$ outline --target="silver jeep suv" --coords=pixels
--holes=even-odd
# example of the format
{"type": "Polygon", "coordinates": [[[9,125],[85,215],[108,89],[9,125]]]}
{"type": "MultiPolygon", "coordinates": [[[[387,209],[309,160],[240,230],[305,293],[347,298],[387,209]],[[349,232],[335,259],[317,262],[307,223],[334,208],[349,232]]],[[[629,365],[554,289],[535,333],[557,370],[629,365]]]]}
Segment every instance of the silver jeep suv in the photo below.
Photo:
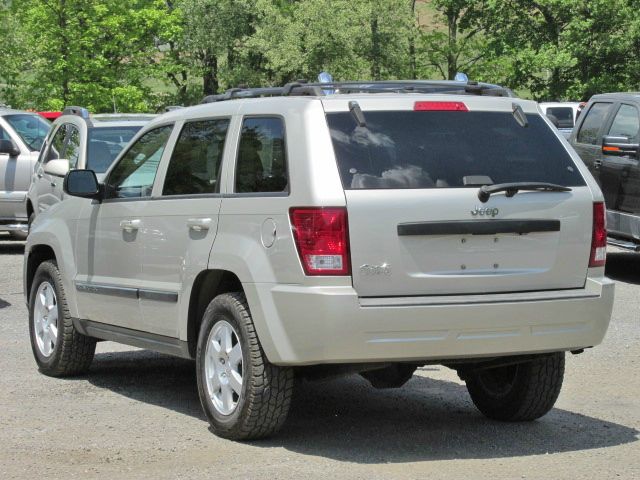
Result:
{"type": "Polygon", "coordinates": [[[24,281],[33,354],[42,373],[56,377],[87,372],[98,340],[110,340],[196,360],[199,397],[215,434],[234,440],[270,435],[284,425],[296,376],[311,377],[358,372],[377,388],[401,387],[421,364],[441,364],[458,371],[478,409],[488,417],[508,421],[534,420],[552,409],[563,380],[565,351],[577,353],[602,341],[610,319],[615,286],[604,275],[606,233],[602,193],[583,164],[533,102],[505,97],[500,89],[476,84],[414,82],[396,83],[291,84],[281,88],[233,90],[210,98],[203,105],[172,111],[154,119],[135,136],[99,183],[91,170],[72,170],[65,178],[65,190],[71,197],[42,215],[30,234],[25,250],[24,281]]]}

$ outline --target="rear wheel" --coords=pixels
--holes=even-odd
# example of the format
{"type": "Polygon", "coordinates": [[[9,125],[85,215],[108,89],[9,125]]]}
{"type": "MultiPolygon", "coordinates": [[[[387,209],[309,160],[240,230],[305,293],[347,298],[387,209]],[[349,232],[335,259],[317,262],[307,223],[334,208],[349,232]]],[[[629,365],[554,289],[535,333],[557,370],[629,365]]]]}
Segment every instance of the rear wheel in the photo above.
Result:
{"type": "Polygon", "coordinates": [[[554,405],[560,392],[564,375],[565,357],[564,352],[558,352],[551,355],[546,355],[535,360],[519,364],[471,372],[466,375],[466,385],[472,400],[478,409],[487,417],[504,421],[529,421],[534,420],[546,414],[554,405]]]}
{"type": "Polygon", "coordinates": [[[245,298],[241,293],[228,293],[217,296],[209,305],[204,314],[199,334],[196,361],[198,388],[201,404],[215,434],[222,437],[237,440],[262,438],[275,433],[283,424],[288,413],[293,387],[293,369],[275,366],[268,362],[259,342],[245,298]]]}
{"type": "Polygon", "coordinates": [[[50,376],[67,376],[83,373],[89,368],[95,353],[96,340],[81,334],[74,327],[70,314],[60,274],[55,261],[46,261],[41,264],[36,271],[29,299],[29,326],[32,350],[37,364],[41,372],[50,376]]]}

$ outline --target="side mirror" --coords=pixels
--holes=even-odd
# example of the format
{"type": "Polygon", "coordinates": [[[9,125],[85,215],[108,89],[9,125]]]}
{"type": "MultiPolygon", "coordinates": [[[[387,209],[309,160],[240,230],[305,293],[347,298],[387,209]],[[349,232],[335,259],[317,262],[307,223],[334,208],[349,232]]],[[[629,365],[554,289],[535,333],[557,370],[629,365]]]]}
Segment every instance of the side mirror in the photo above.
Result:
{"type": "Polygon", "coordinates": [[[92,170],[71,170],[66,174],[63,185],[63,191],[67,194],[73,196],[96,199],[100,200],[102,197],[102,190],[95,174],[92,170]]]}
{"type": "Polygon", "coordinates": [[[609,136],[604,136],[602,144],[602,153],[606,155],[622,156],[629,155],[637,156],[640,150],[640,145],[636,143],[630,143],[630,141],[627,137],[609,136]]]}
{"type": "Polygon", "coordinates": [[[8,139],[0,140],[0,154],[7,154],[11,157],[14,157],[20,155],[20,151],[16,144],[12,140],[8,139]]]}
{"type": "Polygon", "coordinates": [[[47,162],[44,166],[44,172],[48,174],[60,177],[64,177],[69,170],[69,164],[68,160],[64,159],[52,159],[47,162]]]}

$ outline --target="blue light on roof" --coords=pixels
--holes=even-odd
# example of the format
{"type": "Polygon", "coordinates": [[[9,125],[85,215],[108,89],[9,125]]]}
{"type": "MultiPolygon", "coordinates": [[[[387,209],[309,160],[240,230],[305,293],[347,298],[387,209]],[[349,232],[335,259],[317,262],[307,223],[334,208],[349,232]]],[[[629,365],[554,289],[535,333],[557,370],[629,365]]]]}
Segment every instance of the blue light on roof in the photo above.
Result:
{"type": "Polygon", "coordinates": [[[457,72],[454,78],[455,81],[467,83],[469,81],[468,77],[465,73],[461,72],[457,72]]]}

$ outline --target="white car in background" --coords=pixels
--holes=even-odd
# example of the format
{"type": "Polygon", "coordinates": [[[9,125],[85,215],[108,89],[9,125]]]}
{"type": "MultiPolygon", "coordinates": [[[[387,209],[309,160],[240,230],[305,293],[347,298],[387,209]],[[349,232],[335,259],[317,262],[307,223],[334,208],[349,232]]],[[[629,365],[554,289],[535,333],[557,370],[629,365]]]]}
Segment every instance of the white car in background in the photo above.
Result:
{"type": "Polygon", "coordinates": [[[557,119],[558,125],[557,124],[558,130],[562,133],[565,138],[569,138],[578,117],[580,102],[543,102],[539,104],[544,114],[548,116],[551,115],[557,119]]]}

